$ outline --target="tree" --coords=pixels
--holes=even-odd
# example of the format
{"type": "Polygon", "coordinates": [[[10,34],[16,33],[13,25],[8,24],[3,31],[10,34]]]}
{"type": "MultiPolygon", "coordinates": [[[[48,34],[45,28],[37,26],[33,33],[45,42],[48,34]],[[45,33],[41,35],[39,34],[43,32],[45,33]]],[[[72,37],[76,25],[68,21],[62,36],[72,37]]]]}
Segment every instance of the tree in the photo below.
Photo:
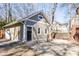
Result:
{"type": "Polygon", "coordinates": [[[3,26],[6,25],[6,22],[2,21],[0,21],[0,28],[1,30],[3,26]]]}
{"type": "Polygon", "coordinates": [[[57,6],[57,3],[55,3],[54,2],[53,7],[51,11],[52,17],[52,23],[53,23],[56,10],[57,6]]]}
{"type": "Polygon", "coordinates": [[[5,3],[4,6],[5,12],[5,16],[6,14],[5,18],[7,21],[7,23],[12,21],[12,11],[11,13],[12,8],[10,3],[5,3]]]}
{"type": "Polygon", "coordinates": [[[34,6],[34,4],[30,3],[26,3],[28,4],[16,4],[15,8],[14,8],[20,18],[26,17],[27,15],[35,11],[34,6]],[[21,6],[20,7],[20,5],[21,5],[21,6]]]}
{"type": "Polygon", "coordinates": [[[60,8],[62,8],[66,6],[67,6],[67,10],[66,13],[67,11],[67,15],[66,18],[67,16],[69,20],[68,23],[69,28],[68,26],[70,32],[70,27],[72,14],[72,11],[76,9],[79,5],[79,4],[75,3],[64,3],[60,5],[60,8]]]}

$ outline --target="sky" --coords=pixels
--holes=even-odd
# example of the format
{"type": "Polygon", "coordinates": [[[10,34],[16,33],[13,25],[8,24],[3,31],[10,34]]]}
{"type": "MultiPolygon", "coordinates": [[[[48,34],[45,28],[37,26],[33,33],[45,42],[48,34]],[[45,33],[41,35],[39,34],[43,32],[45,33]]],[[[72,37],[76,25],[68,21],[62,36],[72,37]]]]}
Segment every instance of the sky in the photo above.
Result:
{"type": "MultiPolygon", "coordinates": [[[[56,9],[55,15],[55,19],[54,20],[61,23],[67,23],[70,19],[70,17],[68,15],[68,6],[67,5],[63,7],[60,6],[63,4],[59,3],[56,9]]],[[[49,15],[52,14],[50,12],[53,7],[51,3],[47,3],[49,4],[38,4],[37,7],[39,6],[39,9],[42,9],[44,7],[46,8],[42,10],[48,11],[49,15]]],[[[75,16],[75,9],[71,10],[71,15],[72,17],[75,16]]]]}
{"type": "MultiPolygon", "coordinates": [[[[68,6],[61,7],[61,5],[60,7],[61,3],[57,5],[56,11],[55,14],[55,21],[57,21],[61,23],[65,23],[69,21],[69,18],[67,13],[68,11],[68,6]]],[[[35,3],[34,5],[33,3],[35,11],[39,11],[42,10],[47,13],[47,14],[51,19],[51,11],[53,7],[53,4],[51,3],[35,3]]],[[[17,3],[19,4],[11,4],[12,8],[13,15],[14,17],[17,16],[17,18],[21,16],[26,16],[25,12],[22,11],[23,8],[26,8],[22,5],[24,4],[17,3]],[[17,8],[17,12],[16,10],[17,8]]],[[[2,4],[0,4],[0,16],[4,15],[5,11],[4,13],[4,5],[2,4]]],[[[72,12],[71,10],[72,16],[75,16],[75,8],[72,12]]],[[[25,3],[26,7],[29,7],[27,8],[31,7],[33,7],[29,5],[27,6],[25,3]]]]}

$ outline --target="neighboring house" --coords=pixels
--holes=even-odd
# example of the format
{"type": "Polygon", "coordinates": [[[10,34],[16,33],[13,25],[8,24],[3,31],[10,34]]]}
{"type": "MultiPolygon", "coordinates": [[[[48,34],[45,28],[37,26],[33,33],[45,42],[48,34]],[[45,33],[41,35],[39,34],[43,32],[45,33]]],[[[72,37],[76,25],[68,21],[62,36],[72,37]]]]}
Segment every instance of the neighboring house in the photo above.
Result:
{"type": "Polygon", "coordinates": [[[58,23],[60,22],[54,21],[52,27],[53,32],[62,33],[68,33],[68,24],[66,23],[62,24],[58,23]]]}
{"type": "Polygon", "coordinates": [[[68,31],[69,33],[68,28],[68,23],[64,23],[62,24],[56,21],[54,21],[52,27],[52,38],[57,39],[69,39],[69,36],[68,31]]]}
{"type": "Polygon", "coordinates": [[[60,27],[58,28],[60,31],[60,33],[68,33],[69,32],[68,29],[68,23],[63,23],[65,24],[60,24],[60,27]]]}
{"type": "Polygon", "coordinates": [[[47,36],[49,32],[50,21],[49,23],[48,19],[49,20],[48,18],[50,18],[44,13],[40,11],[38,12],[36,12],[31,14],[26,17],[11,23],[6,25],[3,27],[5,30],[5,38],[8,39],[16,41],[24,41],[22,42],[29,41],[37,41],[35,40],[43,41],[47,41],[47,36]]]}
{"type": "Polygon", "coordinates": [[[79,31],[79,15],[75,15],[77,16],[72,17],[70,24],[70,39],[73,39],[74,40],[73,36],[74,36],[77,31],[77,28],[79,31]]]}
{"type": "Polygon", "coordinates": [[[78,41],[79,43],[79,6],[76,10],[76,15],[71,18],[70,23],[70,27],[69,25],[70,29],[70,39],[73,40],[78,41]]]}

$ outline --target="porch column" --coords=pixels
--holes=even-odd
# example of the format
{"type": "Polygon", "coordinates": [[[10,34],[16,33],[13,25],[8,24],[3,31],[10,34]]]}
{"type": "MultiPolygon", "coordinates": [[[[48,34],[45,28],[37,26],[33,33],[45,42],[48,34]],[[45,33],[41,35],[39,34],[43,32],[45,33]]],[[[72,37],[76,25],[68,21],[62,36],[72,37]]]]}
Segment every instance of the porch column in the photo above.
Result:
{"type": "Polygon", "coordinates": [[[23,27],[23,42],[27,41],[27,31],[26,22],[24,22],[23,27]]]}

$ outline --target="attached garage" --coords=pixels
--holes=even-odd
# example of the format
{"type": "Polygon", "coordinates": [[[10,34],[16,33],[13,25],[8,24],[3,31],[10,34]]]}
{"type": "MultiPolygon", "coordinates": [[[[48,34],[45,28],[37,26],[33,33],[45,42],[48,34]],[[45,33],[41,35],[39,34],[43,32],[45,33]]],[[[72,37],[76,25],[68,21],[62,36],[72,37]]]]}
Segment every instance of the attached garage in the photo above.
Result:
{"type": "Polygon", "coordinates": [[[7,40],[18,41],[21,37],[21,35],[22,31],[21,33],[22,29],[21,31],[22,24],[18,22],[13,22],[4,26],[5,34],[5,39],[7,40]]]}

